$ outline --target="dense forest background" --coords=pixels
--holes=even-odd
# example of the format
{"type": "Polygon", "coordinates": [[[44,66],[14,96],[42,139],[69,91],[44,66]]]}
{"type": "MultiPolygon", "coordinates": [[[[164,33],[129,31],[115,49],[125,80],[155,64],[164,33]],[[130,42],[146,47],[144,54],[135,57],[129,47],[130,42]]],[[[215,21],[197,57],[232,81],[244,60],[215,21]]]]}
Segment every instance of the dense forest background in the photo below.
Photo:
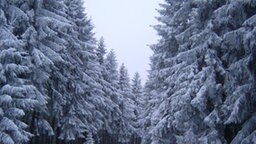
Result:
{"type": "Polygon", "coordinates": [[[256,142],[256,91],[255,87],[256,49],[256,0],[166,0],[161,4],[160,15],[157,19],[160,23],[154,27],[160,37],[159,42],[149,47],[153,50],[148,79],[144,87],[141,83],[140,75],[136,73],[130,82],[128,71],[123,63],[119,68],[114,51],[107,52],[103,37],[98,40],[94,37],[92,21],[87,17],[81,0],[0,0],[0,144],[7,144],[140,144],[228,144],[252,144],[256,142]]]}

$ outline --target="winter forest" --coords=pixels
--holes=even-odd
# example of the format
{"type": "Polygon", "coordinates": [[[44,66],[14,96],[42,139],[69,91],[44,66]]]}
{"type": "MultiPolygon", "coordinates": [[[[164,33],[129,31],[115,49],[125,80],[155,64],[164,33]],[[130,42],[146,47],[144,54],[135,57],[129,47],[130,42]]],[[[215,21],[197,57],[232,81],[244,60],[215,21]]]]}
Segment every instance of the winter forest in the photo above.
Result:
{"type": "Polygon", "coordinates": [[[159,38],[158,42],[150,46],[153,54],[150,58],[151,63],[148,78],[144,86],[138,72],[131,79],[124,64],[118,65],[114,50],[107,52],[106,45],[103,38],[97,39],[93,32],[94,27],[91,20],[87,15],[82,0],[0,0],[0,144],[256,144],[256,10],[256,0],[166,0],[158,5],[162,7],[157,10],[160,14],[157,18],[159,24],[152,27],[157,31],[159,38]]]}

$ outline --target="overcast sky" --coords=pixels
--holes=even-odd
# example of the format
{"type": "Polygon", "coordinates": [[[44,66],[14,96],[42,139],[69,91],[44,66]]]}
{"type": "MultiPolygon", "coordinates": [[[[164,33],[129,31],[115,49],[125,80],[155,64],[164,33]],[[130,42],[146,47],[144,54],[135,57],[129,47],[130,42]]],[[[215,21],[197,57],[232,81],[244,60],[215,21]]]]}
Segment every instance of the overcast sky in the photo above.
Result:
{"type": "Polygon", "coordinates": [[[147,45],[156,43],[158,38],[155,31],[149,26],[157,23],[154,17],[159,15],[158,14],[155,9],[159,8],[158,3],[163,0],[85,0],[85,4],[86,12],[92,20],[95,27],[94,31],[97,38],[103,35],[108,50],[113,49],[116,53],[119,65],[123,62],[128,69],[131,79],[135,72],[140,72],[144,82],[147,76],[147,70],[150,70],[149,63],[150,63],[149,58],[151,56],[152,52],[147,45]]]}

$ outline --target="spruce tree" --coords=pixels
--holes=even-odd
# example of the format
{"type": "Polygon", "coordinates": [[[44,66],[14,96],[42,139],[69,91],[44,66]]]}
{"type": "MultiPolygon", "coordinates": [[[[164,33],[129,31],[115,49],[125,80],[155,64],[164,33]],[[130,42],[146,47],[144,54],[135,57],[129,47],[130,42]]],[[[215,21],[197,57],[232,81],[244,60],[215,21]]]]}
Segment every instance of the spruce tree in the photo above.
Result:
{"type": "Polygon", "coordinates": [[[41,95],[37,99],[39,103],[34,109],[26,114],[25,119],[29,126],[29,131],[34,135],[30,141],[30,143],[34,143],[39,139],[43,142],[47,142],[47,137],[55,135],[49,121],[48,116],[49,112],[47,106],[49,98],[46,88],[47,82],[51,76],[49,74],[53,66],[53,62],[45,55],[39,50],[38,39],[38,33],[36,30],[36,14],[35,14],[39,7],[38,1],[32,0],[30,1],[20,1],[15,3],[16,6],[26,14],[26,19],[18,22],[20,23],[13,26],[17,29],[15,34],[19,36],[23,42],[25,50],[27,51],[30,58],[30,65],[31,73],[29,74],[29,78],[35,87],[40,91],[41,95]],[[20,29],[22,25],[22,30],[20,29]]]}
{"type": "Polygon", "coordinates": [[[143,143],[150,143],[189,143],[251,143],[254,137],[253,136],[255,124],[253,122],[254,116],[253,112],[255,108],[251,103],[255,103],[253,96],[254,90],[254,73],[251,69],[254,58],[252,48],[254,44],[251,35],[254,18],[254,2],[244,1],[222,1],[215,0],[211,1],[167,1],[163,5],[163,10],[159,11],[161,15],[159,19],[163,24],[155,27],[161,37],[161,39],[158,44],[152,46],[154,53],[151,59],[151,68],[149,78],[145,87],[145,95],[149,97],[145,111],[142,115],[145,119],[141,121],[143,124],[143,131],[150,131],[143,136],[143,143]],[[154,98],[158,95],[158,99],[154,98]]]}
{"type": "Polygon", "coordinates": [[[138,116],[142,111],[143,106],[145,105],[144,101],[143,92],[143,88],[141,82],[140,74],[137,71],[134,75],[134,76],[132,80],[131,86],[133,95],[134,95],[134,100],[136,108],[136,115],[138,116]]]}
{"type": "Polygon", "coordinates": [[[115,53],[112,49],[107,55],[106,58],[104,65],[106,69],[106,75],[107,77],[105,78],[107,82],[109,82],[113,87],[118,88],[118,79],[119,75],[117,70],[118,66],[115,53]]]}
{"type": "Polygon", "coordinates": [[[97,50],[96,48],[96,52],[99,64],[102,65],[104,62],[105,57],[104,59],[104,57],[106,53],[106,47],[105,49],[106,46],[104,40],[104,39],[102,36],[99,40],[97,50]]]}
{"type": "Polygon", "coordinates": [[[67,51],[65,35],[67,34],[68,30],[72,28],[72,22],[67,19],[66,10],[65,4],[61,1],[56,1],[51,0],[47,1],[36,1],[35,19],[34,26],[37,32],[37,46],[35,50],[37,53],[41,53],[45,56],[52,62],[52,66],[48,72],[48,77],[46,85],[44,86],[46,94],[50,97],[48,106],[49,110],[49,120],[54,131],[54,137],[53,141],[58,143],[62,125],[61,122],[63,116],[66,112],[65,108],[71,98],[67,86],[71,86],[69,84],[70,75],[68,74],[71,67],[71,61],[67,59],[69,55],[67,51]]]}
{"type": "Polygon", "coordinates": [[[1,33],[0,38],[0,127],[0,143],[7,144],[23,143],[27,143],[33,135],[28,132],[28,126],[23,118],[27,114],[34,111],[36,107],[38,107],[41,102],[43,106],[46,102],[44,98],[40,92],[32,83],[30,79],[31,69],[31,59],[21,39],[22,32],[24,32],[25,26],[21,24],[17,27],[18,21],[25,21],[26,23],[27,18],[26,14],[18,7],[16,6],[17,2],[11,1],[6,1],[4,0],[0,2],[0,29],[1,33]]]}
{"type": "MultiPolygon", "coordinates": [[[[75,62],[71,64],[77,67],[71,71],[70,75],[72,76],[69,80],[72,86],[70,92],[75,92],[75,96],[71,98],[72,103],[67,104],[75,108],[75,114],[76,118],[80,119],[82,123],[76,126],[81,126],[85,125],[86,131],[90,131],[92,134],[96,134],[100,130],[101,130],[106,119],[107,112],[113,111],[112,104],[111,100],[107,96],[106,98],[104,90],[105,84],[102,78],[102,68],[97,60],[97,56],[95,52],[96,46],[96,42],[93,37],[92,28],[93,28],[90,21],[87,17],[82,6],[82,0],[65,1],[65,3],[68,6],[67,17],[70,21],[74,22],[74,25],[70,32],[72,35],[67,38],[69,42],[67,46],[71,59],[75,62]]],[[[75,137],[79,138],[84,138],[83,134],[85,130],[81,127],[82,132],[75,137]]],[[[77,131],[76,127],[73,127],[72,133],[76,133],[77,131]]],[[[67,133],[63,128],[63,134],[67,133]]]]}
{"type": "Polygon", "coordinates": [[[135,133],[135,117],[136,119],[135,112],[135,102],[134,104],[135,98],[132,92],[132,90],[130,85],[130,81],[127,69],[125,67],[123,63],[120,68],[119,75],[119,79],[118,86],[121,93],[121,102],[119,106],[121,111],[121,116],[119,121],[118,122],[118,131],[119,141],[123,143],[129,142],[131,138],[135,133]]]}
{"type": "Polygon", "coordinates": [[[140,73],[136,72],[132,80],[131,86],[133,95],[134,95],[134,107],[135,107],[134,111],[136,119],[135,120],[136,136],[135,134],[134,139],[135,143],[140,143],[140,137],[142,134],[141,128],[142,126],[140,124],[140,119],[141,113],[143,113],[144,108],[146,105],[146,99],[143,94],[143,87],[141,83],[140,73]]]}
{"type": "Polygon", "coordinates": [[[108,122],[105,122],[105,128],[107,131],[111,136],[113,140],[117,142],[118,141],[118,137],[116,137],[118,134],[119,127],[118,123],[121,117],[122,112],[120,106],[120,105],[122,102],[122,95],[118,89],[119,75],[117,68],[118,68],[118,64],[116,58],[116,56],[113,50],[111,50],[106,56],[106,58],[104,62],[104,66],[106,70],[103,74],[104,79],[106,82],[110,84],[110,85],[106,90],[106,95],[108,95],[113,103],[114,105],[114,111],[112,111],[110,112],[108,117],[110,118],[108,122]]]}
{"type": "Polygon", "coordinates": [[[100,78],[99,83],[101,84],[103,93],[104,103],[105,107],[100,110],[103,110],[102,114],[104,115],[103,121],[104,121],[102,128],[98,131],[97,137],[97,143],[112,143],[116,141],[117,141],[115,137],[113,135],[117,127],[113,122],[114,121],[120,116],[120,114],[119,107],[117,103],[117,99],[113,97],[115,96],[113,95],[118,95],[117,88],[113,86],[109,80],[107,75],[108,71],[106,68],[106,62],[109,61],[110,59],[107,60],[105,57],[106,51],[106,45],[105,45],[103,37],[101,37],[98,43],[98,46],[96,50],[97,60],[99,64],[100,78]]]}
{"type": "Polygon", "coordinates": [[[227,71],[224,80],[224,89],[225,87],[224,96],[225,100],[222,106],[222,111],[226,116],[221,120],[225,127],[225,138],[228,143],[236,144],[241,143],[253,143],[255,139],[255,130],[256,126],[254,120],[255,122],[255,75],[251,74],[251,69],[252,65],[249,63],[253,61],[255,45],[254,46],[255,40],[253,34],[256,31],[252,28],[255,26],[255,1],[232,1],[223,6],[224,7],[215,14],[219,16],[218,19],[214,19],[214,21],[218,21],[219,23],[215,25],[215,31],[220,33],[223,39],[222,47],[222,53],[221,57],[227,71]],[[228,18],[225,22],[220,20],[222,17],[228,18]],[[220,29],[220,24],[222,24],[222,29],[220,29]],[[225,12],[225,15],[219,15],[225,12]]]}

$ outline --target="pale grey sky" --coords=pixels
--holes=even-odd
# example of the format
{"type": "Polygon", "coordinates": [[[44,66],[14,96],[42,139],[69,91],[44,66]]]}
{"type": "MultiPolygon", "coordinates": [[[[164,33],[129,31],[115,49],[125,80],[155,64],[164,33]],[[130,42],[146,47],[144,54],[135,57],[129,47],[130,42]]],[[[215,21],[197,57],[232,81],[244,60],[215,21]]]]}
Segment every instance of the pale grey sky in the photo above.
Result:
{"type": "Polygon", "coordinates": [[[116,53],[119,65],[123,62],[127,68],[128,68],[129,73],[131,79],[135,72],[139,72],[144,83],[147,77],[147,70],[149,70],[149,58],[152,53],[150,49],[147,45],[156,43],[158,38],[156,33],[150,25],[158,24],[156,20],[155,21],[155,16],[158,16],[156,9],[159,8],[158,3],[162,2],[162,0],[85,0],[85,4],[86,12],[92,20],[95,27],[94,31],[97,38],[103,36],[108,50],[113,49],[116,53]]]}

